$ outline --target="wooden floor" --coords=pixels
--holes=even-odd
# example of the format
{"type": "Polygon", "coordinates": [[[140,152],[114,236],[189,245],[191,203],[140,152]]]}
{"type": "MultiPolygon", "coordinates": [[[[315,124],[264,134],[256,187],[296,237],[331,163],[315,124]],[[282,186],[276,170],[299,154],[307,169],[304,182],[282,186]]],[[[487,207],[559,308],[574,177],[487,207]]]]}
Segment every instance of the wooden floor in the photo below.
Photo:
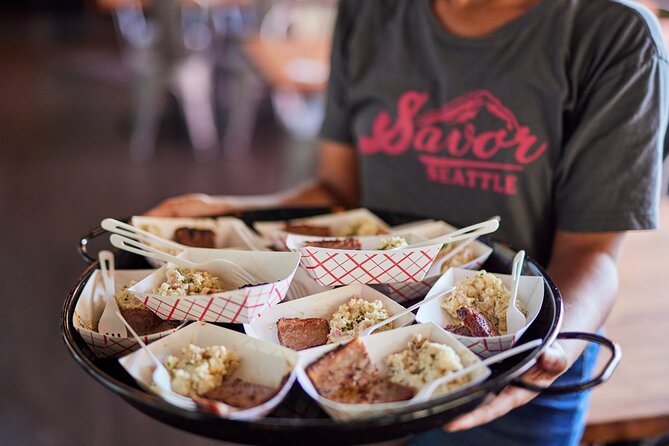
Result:
{"type": "Polygon", "coordinates": [[[176,430],[153,420],[134,409],[88,376],[70,357],[60,336],[59,321],[63,300],[85,265],[76,253],[77,239],[107,216],[123,217],[143,211],[164,197],[194,191],[217,193],[261,193],[273,191],[309,176],[313,166],[314,143],[295,143],[278,128],[269,113],[263,113],[257,124],[251,156],[226,158],[196,164],[177,111],[167,113],[155,161],[145,166],[133,165],[128,152],[129,94],[110,20],[62,22],[58,27],[53,20],[0,15],[0,248],[0,297],[3,304],[0,379],[0,445],[24,446],[129,445],[149,444],[198,446],[220,444],[176,430]]]}

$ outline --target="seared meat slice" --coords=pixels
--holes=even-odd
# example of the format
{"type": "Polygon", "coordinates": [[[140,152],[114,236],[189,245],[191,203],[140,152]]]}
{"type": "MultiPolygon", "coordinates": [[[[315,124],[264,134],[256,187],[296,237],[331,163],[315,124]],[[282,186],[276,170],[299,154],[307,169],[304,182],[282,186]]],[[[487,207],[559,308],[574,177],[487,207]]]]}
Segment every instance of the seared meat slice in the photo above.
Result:
{"type": "Polygon", "coordinates": [[[293,224],[287,223],[284,228],[285,232],[302,235],[322,236],[324,237],[332,235],[330,228],[328,226],[305,224],[293,224]]]}
{"type": "Polygon", "coordinates": [[[326,398],[343,403],[373,403],[405,400],[412,397],[414,393],[413,389],[392,383],[379,376],[377,369],[371,361],[362,342],[357,338],[347,343],[341,345],[324,355],[306,368],[306,372],[319,393],[326,398]]]}
{"type": "Polygon", "coordinates": [[[353,250],[361,250],[361,245],[358,239],[352,238],[347,238],[343,239],[339,239],[318,241],[310,241],[305,243],[306,247],[307,246],[326,248],[332,249],[353,250]]]}
{"type": "Polygon", "coordinates": [[[175,328],[183,322],[176,320],[163,320],[148,308],[137,308],[127,309],[121,308],[120,311],[123,317],[139,336],[144,336],[169,330],[175,328]]]}
{"type": "Polygon", "coordinates": [[[488,320],[485,315],[471,308],[463,306],[458,309],[457,312],[458,317],[462,320],[464,324],[471,332],[471,336],[478,337],[498,336],[499,332],[495,328],[488,320]]]}
{"type": "Polygon", "coordinates": [[[174,237],[175,241],[184,245],[193,247],[210,248],[215,248],[215,243],[216,235],[212,230],[204,229],[197,229],[185,227],[180,227],[175,230],[174,237]]]}
{"type": "Polygon", "coordinates": [[[326,344],[329,332],[329,323],[327,319],[319,318],[282,318],[277,321],[278,338],[281,345],[296,350],[303,350],[309,348],[326,344]]]}
{"type": "Polygon", "coordinates": [[[225,380],[222,384],[210,390],[202,396],[206,398],[216,400],[237,408],[246,409],[257,406],[271,399],[280,390],[281,386],[278,388],[274,388],[262,385],[254,384],[239,378],[225,380]]]}

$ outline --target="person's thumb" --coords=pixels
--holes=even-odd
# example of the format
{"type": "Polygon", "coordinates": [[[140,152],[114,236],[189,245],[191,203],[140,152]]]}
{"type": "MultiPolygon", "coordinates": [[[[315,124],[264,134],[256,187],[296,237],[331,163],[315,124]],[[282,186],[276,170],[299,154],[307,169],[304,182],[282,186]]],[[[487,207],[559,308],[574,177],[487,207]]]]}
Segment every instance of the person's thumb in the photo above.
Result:
{"type": "Polygon", "coordinates": [[[550,348],[547,349],[541,357],[540,360],[541,367],[547,372],[557,374],[562,373],[567,367],[568,363],[566,355],[561,346],[557,343],[553,343],[550,348]]]}

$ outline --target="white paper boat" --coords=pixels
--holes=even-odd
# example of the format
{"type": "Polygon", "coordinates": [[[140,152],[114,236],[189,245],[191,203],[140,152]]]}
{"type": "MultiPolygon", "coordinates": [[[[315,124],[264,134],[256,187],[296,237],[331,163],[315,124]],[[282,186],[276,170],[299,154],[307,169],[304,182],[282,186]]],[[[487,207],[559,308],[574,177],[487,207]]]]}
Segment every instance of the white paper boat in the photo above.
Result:
{"type": "MultiPolygon", "coordinates": [[[[441,247],[441,243],[415,248],[401,248],[390,250],[377,250],[388,236],[378,236],[356,237],[361,243],[362,250],[346,250],[306,246],[306,242],[324,240],[323,237],[300,236],[291,234],[286,237],[286,244],[289,249],[301,255],[300,262],[312,278],[322,285],[327,286],[334,286],[355,283],[362,283],[367,284],[417,282],[422,280],[430,267],[441,247]]],[[[423,241],[423,237],[407,234],[405,238],[409,244],[423,241]]]]}
{"type": "MultiPolygon", "coordinates": [[[[343,212],[327,214],[317,216],[291,220],[287,221],[275,221],[257,222],[252,225],[269,243],[279,249],[288,250],[285,244],[285,240],[289,233],[285,229],[286,223],[295,224],[308,224],[322,226],[326,226],[331,229],[332,236],[346,236],[347,229],[353,224],[363,222],[370,227],[377,227],[377,234],[384,234],[389,232],[390,228],[384,221],[368,210],[363,208],[343,212]]],[[[360,235],[371,235],[369,234],[357,234],[360,235]]]]}
{"type": "MultiPolygon", "coordinates": [[[[213,231],[215,235],[215,244],[214,248],[223,249],[250,250],[265,250],[265,243],[262,238],[249,229],[242,220],[232,217],[204,218],[181,218],[134,216],[129,220],[131,225],[145,230],[168,240],[173,240],[176,229],[184,227],[203,230],[204,229],[213,231]]],[[[157,267],[165,263],[154,259],[147,258],[150,264],[157,267]]],[[[175,255],[179,252],[170,252],[175,255]]]]}
{"type": "MultiPolygon", "coordinates": [[[[421,334],[430,341],[444,344],[453,348],[460,357],[465,367],[473,364],[480,363],[480,359],[465,347],[449,333],[432,323],[428,323],[399,328],[388,332],[383,332],[360,338],[364,345],[372,361],[376,366],[383,377],[387,374],[385,359],[388,355],[405,350],[410,339],[416,334],[421,334]]],[[[406,401],[388,403],[366,404],[344,404],[327,399],[320,395],[307,375],[305,369],[319,358],[329,351],[337,347],[336,343],[299,352],[299,360],[297,370],[297,377],[298,381],[307,394],[317,401],[322,408],[336,420],[344,420],[384,415],[401,410],[406,410],[411,404],[406,401]]],[[[489,376],[491,370],[487,367],[483,366],[474,369],[470,375],[470,381],[452,392],[458,391],[481,382],[489,376]]],[[[445,395],[448,393],[441,393],[432,398],[445,395]]]]}
{"type": "MultiPolygon", "coordinates": [[[[83,289],[74,311],[74,318],[73,323],[74,327],[93,352],[95,356],[104,358],[121,356],[138,349],[139,345],[131,336],[124,338],[109,337],[91,329],[99,321],[105,306],[104,288],[99,270],[95,270],[90,277],[83,289]]],[[[115,270],[114,274],[115,282],[115,292],[119,292],[132,281],[139,281],[151,274],[155,270],[115,270]]],[[[173,333],[176,329],[166,331],[141,337],[145,343],[150,343],[173,333]]]]}
{"type": "MultiPolygon", "coordinates": [[[[521,327],[508,326],[508,333],[499,336],[483,337],[470,337],[453,334],[458,340],[475,353],[483,357],[488,357],[513,347],[518,340],[537,316],[541,308],[544,295],[544,285],[543,278],[538,276],[521,276],[519,286],[517,299],[524,305],[528,312],[525,325],[521,327]]],[[[417,322],[433,322],[441,327],[457,323],[440,307],[443,299],[436,299],[420,307],[416,317],[417,322]]],[[[479,272],[475,271],[453,268],[441,277],[435,284],[426,297],[445,291],[455,285],[458,281],[473,277],[479,272]]],[[[493,274],[500,278],[505,286],[511,290],[511,275],[500,274],[493,274]]]]}
{"type": "MultiPolygon", "coordinates": [[[[175,333],[152,344],[148,347],[161,361],[170,355],[180,356],[182,349],[192,344],[202,347],[222,345],[234,353],[240,360],[240,366],[231,374],[232,379],[238,377],[246,381],[279,389],[276,395],[266,402],[250,409],[240,410],[219,402],[216,406],[218,415],[231,419],[251,420],[263,417],[278,405],[289,391],[295,379],[294,369],[298,359],[296,352],[282,347],[251,338],[241,333],[206,323],[193,323],[175,333]]],[[[154,363],[144,350],[139,350],[118,360],[122,366],[144,389],[151,390],[154,363]]]]}
{"type": "MultiPolygon", "coordinates": [[[[165,280],[165,275],[168,265],[162,267],[129,289],[133,293],[146,305],[164,319],[193,320],[212,322],[247,323],[259,317],[268,309],[282,301],[286,294],[299,263],[299,255],[295,253],[288,253],[222,250],[199,248],[188,248],[179,256],[195,262],[206,262],[218,258],[228,260],[240,266],[255,276],[261,284],[208,295],[195,295],[175,297],[163,296],[152,292],[165,280]]],[[[211,270],[210,273],[225,281],[225,270],[211,270]]]]}
{"type": "MultiPolygon", "coordinates": [[[[404,310],[402,306],[370,287],[362,284],[355,284],[338,288],[289,302],[285,302],[271,308],[260,317],[249,324],[244,324],[244,329],[249,336],[279,345],[276,322],[283,317],[289,318],[293,317],[306,318],[324,318],[330,320],[340,305],[347,303],[350,299],[357,297],[367,301],[381,300],[389,315],[393,315],[404,310]]],[[[414,319],[414,313],[409,313],[392,322],[392,327],[396,328],[411,324],[414,319]]]]}

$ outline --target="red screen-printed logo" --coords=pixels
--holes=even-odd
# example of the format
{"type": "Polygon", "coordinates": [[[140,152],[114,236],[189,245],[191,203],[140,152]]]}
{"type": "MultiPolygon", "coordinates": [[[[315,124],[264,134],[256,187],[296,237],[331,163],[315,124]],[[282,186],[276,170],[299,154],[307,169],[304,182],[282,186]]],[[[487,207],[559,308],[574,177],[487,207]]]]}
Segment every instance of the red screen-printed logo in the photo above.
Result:
{"type": "Polygon", "coordinates": [[[425,166],[427,178],[431,181],[451,185],[472,188],[515,196],[517,189],[517,172],[524,171],[524,166],[533,162],[545,152],[547,144],[538,140],[528,127],[519,124],[514,114],[491,93],[484,90],[477,90],[464,95],[436,109],[420,111],[430,97],[425,93],[409,91],[400,96],[397,106],[397,116],[394,122],[387,110],[380,112],[373,120],[370,136],[360,136],[358,143],[362,155],[383,154],[393,156],[401,155],[411,148],[419,153],[419,160],[425,166]],[[512,157],[505,155],[508,150],[514,151],[512,157]]]}

